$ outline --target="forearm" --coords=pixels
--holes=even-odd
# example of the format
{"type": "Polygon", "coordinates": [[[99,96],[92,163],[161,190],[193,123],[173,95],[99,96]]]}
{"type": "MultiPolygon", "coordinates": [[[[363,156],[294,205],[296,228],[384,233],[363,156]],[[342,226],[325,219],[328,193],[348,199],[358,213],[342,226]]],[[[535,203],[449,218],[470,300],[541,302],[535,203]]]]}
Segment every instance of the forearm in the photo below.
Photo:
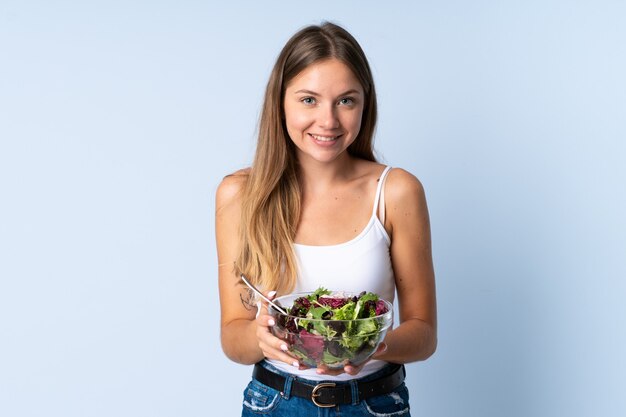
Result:
{"type": "Polygon", "coordinates": [[[264,358],[263,352],[261,351],[256,334],[257,323],[253,320],[243,319],[236,319],[227,324],[222,325],[221,332],[221,340],[222,348],[227,357],[235,362],[243,364],[253,364],[258,362],[264,358]]]}
{"type": "Polygon", "coordinates": [[[388,331],[384,341],[387,346],[387,350],[375,358],[395,363],[406,363],[425,360],[433,354],[437,345],[437,341],[436,330],[430,324],[418,319],[411,319],[405,321],[395,329],[388,331]]]}

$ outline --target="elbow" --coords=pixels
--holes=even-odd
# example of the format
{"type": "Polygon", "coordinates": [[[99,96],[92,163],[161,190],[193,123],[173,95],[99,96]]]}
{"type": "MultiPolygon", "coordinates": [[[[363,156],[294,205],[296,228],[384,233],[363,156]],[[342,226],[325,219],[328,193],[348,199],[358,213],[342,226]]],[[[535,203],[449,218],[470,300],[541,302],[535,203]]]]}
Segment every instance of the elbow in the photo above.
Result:
{"type": "Polygon", "coordinates": [[[419,347],[415,352],[414,361],[423,361],[428,359],[433,356],[437,348],[438,340],[437,335],[435,330],[430,330],[425,334],[419,347]]]}
{"type": "Polygon", "coordinates": [[[249,349],[246,349],[240,338],[234,337],[229,337],[227,332],[222,331],[221,337],[220,338],[222,351],[228,359],[236,363],[244,365],[251,365],[257,363],[261,358],[249,349]]]}
{"type": "Polygon", "coordinates": [[[420,360],[425,360],[433,356],[436,351],[438,343],[438,340],[436,335],[434,335],[429,342],[424,350],[424,357],[420,360]]]}
{"type": "Polygon", "coordinates": [[[236,348],[236,345],[232,343],[222,334],[221,339],[221,347],[223,352],[228,359],[236,363],[243,364],[247,364],[245,360],[245,356],[241,350],[236,348]]]}
{"type": "Polygon", "coordinates": [[[226,357],[230,360],[237,363],[242,363],[242,359],[243,359],[241,356],[235,349],[231,348],[229,344],[225,342],[223,338],[222,339],[221,344],[222,350],[226,357]]]}
{"type": "Polygon", "coordinates": [[[234,350],[223,348],[223,351],[227,358],[236,363],[244,365],[250,365],[254,364],[259,361],[250,358],[246,355],[241,353],[234,350]]]}

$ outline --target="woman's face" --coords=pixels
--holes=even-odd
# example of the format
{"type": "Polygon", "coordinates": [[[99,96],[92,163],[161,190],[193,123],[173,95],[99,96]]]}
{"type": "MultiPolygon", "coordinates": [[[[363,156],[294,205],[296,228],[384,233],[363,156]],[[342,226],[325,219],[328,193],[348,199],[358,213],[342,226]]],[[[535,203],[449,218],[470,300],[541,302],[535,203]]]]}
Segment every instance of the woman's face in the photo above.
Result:
{"type": "Polygon", "coordinates": [[[285,120],[288,134],[297,148],[298,157],[301,163],[308,159],[320,162],[329,162],[334,160],[345,152],[348,147],[356,138],[360,129],[365,97],[362,86],[351,70],[343,63],[336,59],[329,59],[312,64],[292,79],[285,90],[284,103],[285,120]]]}

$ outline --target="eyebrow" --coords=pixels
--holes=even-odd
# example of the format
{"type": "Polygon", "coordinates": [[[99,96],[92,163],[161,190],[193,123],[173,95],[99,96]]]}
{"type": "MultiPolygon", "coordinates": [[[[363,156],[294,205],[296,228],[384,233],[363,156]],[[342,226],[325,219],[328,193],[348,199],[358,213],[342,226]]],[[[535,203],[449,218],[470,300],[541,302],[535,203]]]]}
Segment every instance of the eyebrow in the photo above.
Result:
{"type": "MultiPolygon", "coordinates": [[[[302,90],[295,91],[294,94],[307,94],[315,96],[319,96],[320,94],[310,90],[304,89],[300,89],[302,90]]],[[[361,94],[359,90],[353,89],[351,89],[338,95],[343,96],[351,94],[354,95],[359,95],[361,94]]]]}

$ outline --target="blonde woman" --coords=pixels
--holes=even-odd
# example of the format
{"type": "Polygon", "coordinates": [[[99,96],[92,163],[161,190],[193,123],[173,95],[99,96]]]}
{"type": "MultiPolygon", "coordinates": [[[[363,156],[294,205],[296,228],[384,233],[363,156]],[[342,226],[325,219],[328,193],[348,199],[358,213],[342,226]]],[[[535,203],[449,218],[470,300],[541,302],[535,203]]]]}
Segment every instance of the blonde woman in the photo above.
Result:
{"type": "Polygon", "coordinates": [[[404,381],[404,363],[425,360],[434,353],[437,344],[435,285],[432,261],[428,212],[422,184],[404,169],[388,167],[376,162],[373,151],[373,137],[377,114],[376,95],[370,67],[360,45],[346,30],[333,23],[301,29],[284,46],[270,75],[261,116],[256,153],[251,167],[226,176],[218,188],[216,198],[216,225],[221,311],[221,342],[225,354],[237,363],[254,365],[253,378],[244,393],[242,416],[260,415],[275,416],[316,415],[324,408],[326,415],[409,415],[408,393],[404,381]],[[285,340],[273,336],[270,329],[275,323],[240,279],[242,273],[271,297],[296,292],[313,291],[319,287],[351,292],[371,291],[399,306],[399,325],[389,331],[373,358],[360,366],[347,365],[341,370],[307,368],[289,353],[285,340]]]}

